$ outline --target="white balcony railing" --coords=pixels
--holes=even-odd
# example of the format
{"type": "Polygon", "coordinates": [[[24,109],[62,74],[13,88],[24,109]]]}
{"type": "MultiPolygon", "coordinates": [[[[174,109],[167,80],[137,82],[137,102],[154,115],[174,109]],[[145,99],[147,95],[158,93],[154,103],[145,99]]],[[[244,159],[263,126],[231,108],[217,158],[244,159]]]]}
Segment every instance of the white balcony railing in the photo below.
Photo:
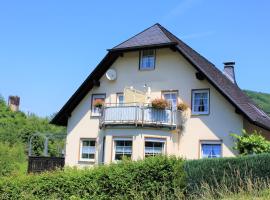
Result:
{"type": "Polygon", "coordinates": [[[149,126],[156,126],[161,127],[176,128],[177,123],[176,122],[176,112],[171,109],[157,109],[147,106],[143,105],[126,105],[108,105],[104,106],[101,110],[100,125],[102,127],[110,125],[120,125],[149,126]]]}

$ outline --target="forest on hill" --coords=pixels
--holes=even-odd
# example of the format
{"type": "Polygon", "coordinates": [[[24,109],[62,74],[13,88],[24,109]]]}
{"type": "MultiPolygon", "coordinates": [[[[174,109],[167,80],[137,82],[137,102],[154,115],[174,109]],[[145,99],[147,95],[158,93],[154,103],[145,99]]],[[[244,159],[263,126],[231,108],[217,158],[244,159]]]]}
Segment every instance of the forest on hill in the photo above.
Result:
{"type": "Polygon", "coordinates": [[[269,115],[270,115],[270,94],[259,92],[252,91],[248,90],[244,90],[244,91],[246,94],[248,96],[262,109],[269,115]]]}

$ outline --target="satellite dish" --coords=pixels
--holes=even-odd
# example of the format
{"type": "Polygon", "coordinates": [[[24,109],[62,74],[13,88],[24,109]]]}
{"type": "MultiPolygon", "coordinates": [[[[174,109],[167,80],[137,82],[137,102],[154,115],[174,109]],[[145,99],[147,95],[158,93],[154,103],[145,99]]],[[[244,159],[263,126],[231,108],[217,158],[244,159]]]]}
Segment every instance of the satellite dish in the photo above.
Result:
{"type": "Polygon", "coordinates": [[[109,69],[106,73],[106,75],[107,79],[111,81],[116,80],[117,76],[116,70],[113,69],[109,69]]]}

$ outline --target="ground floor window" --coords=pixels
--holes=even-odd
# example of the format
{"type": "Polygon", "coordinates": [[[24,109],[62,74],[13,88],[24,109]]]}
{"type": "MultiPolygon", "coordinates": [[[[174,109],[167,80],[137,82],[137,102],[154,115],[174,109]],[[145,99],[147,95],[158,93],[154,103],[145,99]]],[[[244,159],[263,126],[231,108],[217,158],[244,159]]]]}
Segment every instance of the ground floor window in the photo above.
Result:
{"type": "Polygon", "coordinates": [[[222,157],[221,152],[221,148],[222,150],[221,145],[222,147],[221,143],[201,143],[201,157],[204,158],[217,158],[222,157]]]}
{"type": "Polygon", "coordinates": [[[80,160],[83,161],[94,161],[95,159],[96,146],[96,142],[95,139],[81,139],[80,146],[80,160]]]}
{"type": "Polygon", "coordinates": [[[114,138],[115,151],[114,160],[122,160],[124,156],[125,157],[130,158],[131,160],[132,154],[132,138],[116,138],[115,140],[114,138]]]}
{"type": "Polygon", "coordinates": [[[153,156],[162,154],[166,153],[164,151],[165,143],[165,139],[153,138],[146,138],[145,141],[145,157],[153,156]]]}

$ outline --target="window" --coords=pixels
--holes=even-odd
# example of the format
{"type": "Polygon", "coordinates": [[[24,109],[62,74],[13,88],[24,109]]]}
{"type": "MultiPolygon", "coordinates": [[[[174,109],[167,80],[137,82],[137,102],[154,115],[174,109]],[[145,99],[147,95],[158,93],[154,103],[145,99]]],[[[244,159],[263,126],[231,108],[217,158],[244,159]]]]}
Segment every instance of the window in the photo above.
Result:
{"type": "Polygon", "coordinates": [[[121,105],[124,104],[124,97],[123,93],[117,93],[117,100],[116,98],[117,102],[116,100],[117,105],[121,105]]]}
{"type": "Polygon", "coordinates": [[[80,150],[80,160],[83,161],[95,161],[96,143],[97,142],[93,139],[81,139],[80,150]]]}
{"type": "Polygon", "coordinates": [[[104,102],[105,102],[105,99],[106,95],[104,94],[93,94],[92,97],[92,104],[91,102],[92,107],[92,111],[91,115],[94,116],[100,116],[101,112],[100,114],[100,109],[95,107],[94,105],[95,101],[100,100],[104,102]]]}
{"type": "Polygon", "coordinates": [[[149,138],[145,139],[145,157],[153,156],[157,155],[164,154],[165,139],[153,138],[149,138]]]}
{"type": "Polygon", "coordinates": [[[124,156],[125,157],[130,158],[132,157],[132,138],[116,138],[114,139],[115,149],[115,153],[114,160],[122,160],[124,156]]]}
{"type": "Polygon", "coordinates": [[[192,93],[192,113],[195,114],[209,114],[209,90],[193,90],[192,93]]]}
{"type": "Polygon", "coordinates": [[[155,67],[155,51],[154,49],[151,49],[147,50],[142,50],[140,54],[140,70],[153,70],[155,67]]]}
{"type": "Polygon", "coordinates": [[[177,108],[177,104],[178,92],[176,91],[172,91],[174,92],[163,92],[162,95],[163,93],[163,98],[167,100],[169,102],[173,109],[176,109],[177,108]]]}
{"type": "Polygon", "coordinates": [[[218,142],[214,143],[216,142],[212,143],[202,143],[201,146],[201,158],[217,158],[221,157],[221,143],[218,142]]]}

